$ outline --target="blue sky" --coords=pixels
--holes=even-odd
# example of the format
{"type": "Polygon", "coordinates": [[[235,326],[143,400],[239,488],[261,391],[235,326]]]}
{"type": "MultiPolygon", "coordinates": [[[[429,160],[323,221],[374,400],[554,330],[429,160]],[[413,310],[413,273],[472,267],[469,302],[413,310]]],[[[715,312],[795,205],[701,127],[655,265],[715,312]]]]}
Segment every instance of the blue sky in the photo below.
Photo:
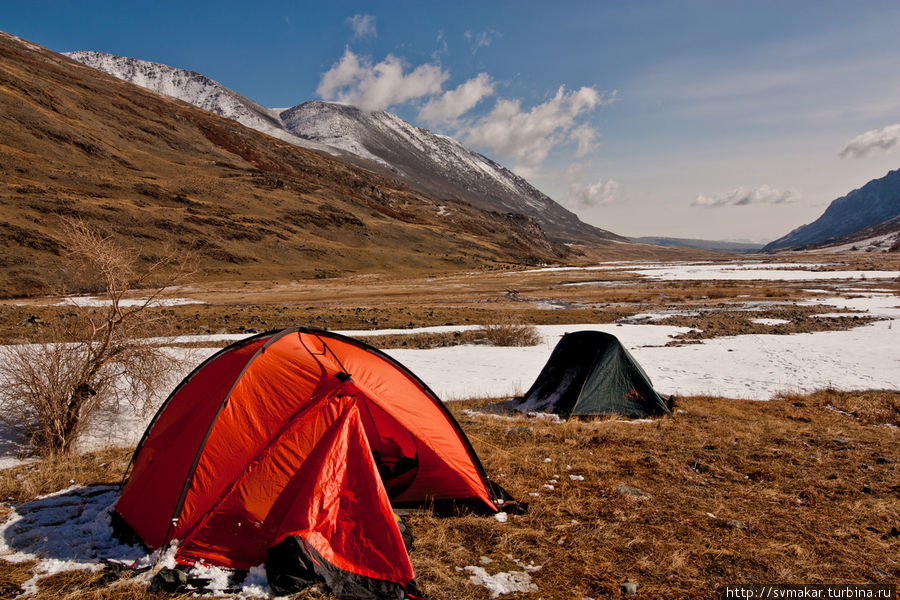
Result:
{"type": "Polygon", "coordinates": [[[109,1],[55,2],[0,0],[0,29],[58,51],[99,50],[198,71],[269,107],[286,107],[312,99],[338,100],[394,112],[413,123],[453,136],[517,172],[586,221],[624,235],[654,235],[762,241],[773,239],[818,217],[830,201],[900,165],[900,3],[812,1],[556,2],[228,2],[109,1]]]}

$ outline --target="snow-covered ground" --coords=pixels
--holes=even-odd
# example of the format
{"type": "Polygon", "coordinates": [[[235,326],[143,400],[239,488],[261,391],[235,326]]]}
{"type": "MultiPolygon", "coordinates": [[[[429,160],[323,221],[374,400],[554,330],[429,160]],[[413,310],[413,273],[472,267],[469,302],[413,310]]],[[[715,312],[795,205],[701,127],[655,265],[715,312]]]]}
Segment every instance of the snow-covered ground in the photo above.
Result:
{"type": "MultiPolygon", "coordinates": [[[[67,305],[81,307],[93,307],[110,306],[110,300],[91,296],[69,296],[62,299],[57,305],[67,305]]],[[[193,304],[198,304],[203,303],[198,300],[187,298],[158,298],[150,302],[149,306],[173,306],[193,304]]],[[[134,306],[138,306],[147,303],[148,298],[126,298],[119,301],[119,305],[123,307],[134,306]]]]}
{"type": "MultiPolygon", "coordinates": [[[[588,267],[548,267],[509,273],[570,272],[585,272],[622,271],[634,273],[651,279],[671,281],[721,280],[752,281],[806,281],[829,280],[866,280],[895,279],[900,277],[900,271],[846,270],[828,270],[828,264],[780,263],[767,263],[755,261],[728,263],[701,261],[663,263],[643,262],[626,262],[616,261],[588,267]]],[[[595,282],[580,282],[581,286],[595,282]]],[[[619,284],[628,282],[613,282],[619,284]]]]}

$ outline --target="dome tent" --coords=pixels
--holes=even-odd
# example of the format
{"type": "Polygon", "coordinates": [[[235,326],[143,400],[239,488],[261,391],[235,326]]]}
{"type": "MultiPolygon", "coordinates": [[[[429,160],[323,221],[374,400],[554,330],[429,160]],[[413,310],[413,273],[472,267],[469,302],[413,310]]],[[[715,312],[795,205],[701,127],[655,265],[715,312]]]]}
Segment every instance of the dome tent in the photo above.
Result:
{"type": "Polygon", "coordinates": [[[241,570],[262,564],[275,548],[278,556],[266,566],[271,586],[279,593],[291,592],[290,582],[309,580],[308,571],[295,578],[286,565],[307,566],[336,593],[350,596],[357,588],[376,598],[418,597],[413,572],[391,505],[437,500],[468,501],[496,513],[504,491],[489,481],[471,445],[451,414],[425,384],[392,358],[356,340],[318,329],[298,327],[260,334],[231,345],[209,358],[180,383],[156,414],[134,453],[133,467],[114,509],[115,516],[152,550],[177,542],[175,559],[182,564],[201,562],[241,570]],[[297,555],[285,561],[286,547],[297,555]]]}
{"type": "Polygon", "coordinates": [[[534,383],[522,398],[514,401],[512,407],[519,411],[555,413],[565,417],[575,416],[618,415],[638,417],[671,413],[672,398],[667,399],[655,391],[649,378],[627,349],[613,335],[596,331],[580,331],[566,334],[560,340],[534,383]]]}

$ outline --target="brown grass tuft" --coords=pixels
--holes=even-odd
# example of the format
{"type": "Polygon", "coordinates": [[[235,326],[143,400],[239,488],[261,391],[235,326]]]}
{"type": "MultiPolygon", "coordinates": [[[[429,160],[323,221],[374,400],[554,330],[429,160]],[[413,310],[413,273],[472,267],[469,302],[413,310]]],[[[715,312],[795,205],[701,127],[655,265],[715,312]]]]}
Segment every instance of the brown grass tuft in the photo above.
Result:
{"type": "Polygon", "coordinates": [[[520,347],[537,345],[541,339],[534,325],[523,323],[515,317],[507,315],[497,317],[480,328],[478,332],[490,345],[507,347],[512,346],[520,347]]]}

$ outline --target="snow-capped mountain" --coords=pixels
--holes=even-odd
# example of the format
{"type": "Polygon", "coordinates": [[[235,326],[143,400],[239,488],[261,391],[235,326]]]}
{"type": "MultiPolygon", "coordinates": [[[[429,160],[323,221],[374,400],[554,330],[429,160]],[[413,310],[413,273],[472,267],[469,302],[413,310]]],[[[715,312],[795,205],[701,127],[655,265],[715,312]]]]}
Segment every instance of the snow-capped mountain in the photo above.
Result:
{"type": "Polygon", "coordinates": [[[63,54],[81,63],[162,94],[173,97],[256,130],[296,145],[319,150],[331,151],[327,147],[291,134],[283,126],[278,116],[279,111],[266,108],[211,79],[199,73],[152,62],[93,51],[76,51],[63,54]]]}
{"type": "Polygon", "coordinates": [[[840,239],[860,231],[880,224],[900,216],[900,169],[888,172],[884,177],[870,181],[865,185],[833,201],[826,210],[816,221],[793,230],[789,234],[768,244],[762,250],[767,251],[791,247],[806,246],[840,239]]]}
{"type": "Polygon", "coordinates": [[[343,156],[374,170],[400,177],[413,189],[441,198],[462,200],[482,209],[505,213],[518,213],[534,218],[550,238],[560,241],[626,240],[616,235],[583,222],[574,214],[501,165],[452,139],[412,125],[395,115],[385,112],[366,112],[351,106],[315,101],[303,103],[285,110],[268,109],[200,74],[138,59],[120,57],[100,52],[79,51],[66,54],[71,58],[125,80],[176,98],[291,143],[343,156]]]}
{"type": "Polygon", "coordinates": [[[286,110],[280,115],[285,127],[294,134],[374,160],[403,175],[414,187],[441,198],[459,199],[486,210],[521,213],[536,219],[548,235],[559,240],[595,241],[599,239],[625,239],[584,223],[575,215],[535,188],[525,180],[491,159],[471,150],[455,140],[412,125],[399,117],[386,112],[369,112],[350,106],[318,101],[310,101],[286,110]]]}

